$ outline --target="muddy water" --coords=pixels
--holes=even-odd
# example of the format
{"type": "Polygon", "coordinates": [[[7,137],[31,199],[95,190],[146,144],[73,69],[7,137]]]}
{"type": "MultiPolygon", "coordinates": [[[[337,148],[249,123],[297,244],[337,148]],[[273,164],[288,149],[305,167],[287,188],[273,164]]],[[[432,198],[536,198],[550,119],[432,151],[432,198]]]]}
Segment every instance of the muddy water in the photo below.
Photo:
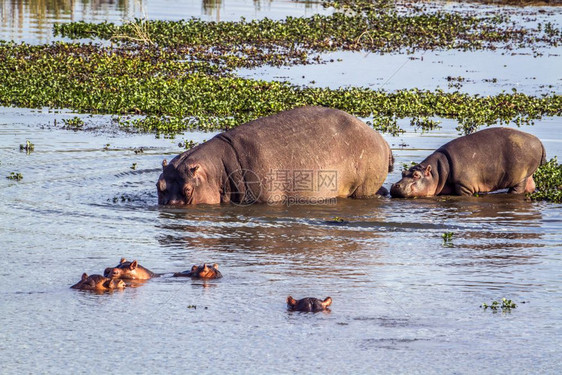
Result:
{"type": "MultiPolygon", "coordinates": [[[[320,373],[509,373],[516,372],[560,373],[562,350],[562,205],[529,202],[502,194],[477,198],[339,200],[336,204],[309,206],[200,206],[187,209],[172,209],[157,207],[155,185],[163,158],[171,158],[181,151],[177,144],[187,138],[200,142],[213,134],[187,133],[173,140],[112,131],[110,117],[89,117],[89,130],[78,132],[61,128],[62,119],[74,117],[72,113],[0,108],[0,356],[2,373],[320,373]],[[116,264],[121,257],[135,260],[163,276],[122,292],[95,294],[68,289],[84,273],[102,273],[104,268],[116,264]],[[289,294],[295,297],[333,297],[331,312],[315,314],[287,313],[284,301],[289,294]],[[209,282],[171,279],[170,274],[203,262],[218,263],[225,278],[209,282]],[[484,311],[479,305],[506,297],[518,304],[510,313],[484,311]],[[28,139],[36,145],[29,155],[18,149],[28,139]],[[4,178],[12,172],[20,172],[24,179],[18,182],[4,178]],[[446,244],[441,237],[444,232],[453,232],[452,242],[446,244]],[[342,224],[330,221],[336,216],[346,219],[342,224]]],[[[426,135],[412,132],[388,140],[397,159],[397,168],[387,179],[385,186],[398,179],[401,164],[419,160],[456,135],[455,122],[445,121],[441,130],[426,135]]],[[[549,157],[562,157],[561,118],[548,118],[524,129],[543,139],[549,157]]],[[[534,87],[523,85],[522,90],[533,94],[534,87]]]]}

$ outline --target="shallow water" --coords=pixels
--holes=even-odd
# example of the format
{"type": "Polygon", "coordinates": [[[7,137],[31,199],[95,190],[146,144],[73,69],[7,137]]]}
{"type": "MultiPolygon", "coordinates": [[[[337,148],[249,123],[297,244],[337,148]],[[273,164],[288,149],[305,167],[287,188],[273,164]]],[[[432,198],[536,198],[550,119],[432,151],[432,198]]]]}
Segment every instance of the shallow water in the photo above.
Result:
{"type": "MultiPolygon", "coordinates": [[[[562,204],[534,203],[503,194],[474,198],[338,200],[337,204],[310,206],[200,206],[182,209],[158,208],[155,185],[163,158],[169,159],[181,151],[177,144],[186,138],[201,142],[213,134],[187,133],[173,140],[111,130],[109,116],[88,117],[89,130],[77,132],[61,128],[62,119],[76,116],[70,112],[0,108],[0,249],[4,249],[0,264],[0,360],[2,373],[275,373],[502,373],[525,372],[559,374],[562,351],[562,204]],[[86,272],[92,275],[118,263],[120,258],[134,259],[163,276],[120,292],[96,294],[68,289],[86,272]],[[286,312],[286,296],[334,298],[330,313],[307,314],[286,312]],[[209,282],[173,279],[170,274],[203,262],[218,263],[225,278],[209,282]],[[507,313],[484,310],[479,305],[503,298],[512,299],[518,307],[507,313]],[[36,145],[29,155],[18,149],[28,139],[36,145]],[[12,172],[20,172],[24,179],[18,182],[4,178],[12,172]],[[441,234],[453,231],[452,242],[445,243],[441,234]],[[330,221],[336,216],[346,219],[343,224],[330,221]]],[[[440,145],[457,136],[454,121],[444,121],[442,129],[428,134],[410,132],[395,138],[385,135],[396,157],[396,167],[385,183],[386,188],[399,177],[402,162],[420,161],[440,145]]],[[[562,157],[562,118],[546,118],[522,129],[538,136],[546,146],[548,157],[562,157]]]]}

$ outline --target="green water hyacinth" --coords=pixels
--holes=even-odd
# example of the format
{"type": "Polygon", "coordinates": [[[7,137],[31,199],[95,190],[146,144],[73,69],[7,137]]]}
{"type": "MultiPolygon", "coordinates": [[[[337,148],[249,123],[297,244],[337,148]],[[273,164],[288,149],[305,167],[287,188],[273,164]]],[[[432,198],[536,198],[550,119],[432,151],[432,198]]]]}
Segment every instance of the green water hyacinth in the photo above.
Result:
{"type": "Polygon", "coordinates": [[[527,195],[530,199],[539,201],[542,200],[558,203],[562,203],[562,165],[559,164],[556,157],[554,157],[545,164],[539,167],[533,176],[536,186],[536,192],[527,195]]]}

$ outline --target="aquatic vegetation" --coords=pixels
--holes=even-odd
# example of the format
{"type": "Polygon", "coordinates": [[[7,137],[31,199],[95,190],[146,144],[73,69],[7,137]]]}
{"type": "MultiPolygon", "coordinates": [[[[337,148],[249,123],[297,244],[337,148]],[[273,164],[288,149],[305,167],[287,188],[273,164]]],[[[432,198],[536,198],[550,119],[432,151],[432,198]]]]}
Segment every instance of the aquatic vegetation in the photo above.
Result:
{"type": "Polygon", "coordinates": [[[508,16],[484,16],[436,11],[431,12],[413,11],[405,13],[396,11],[394,7],[378,8],[363,2],[340,5],[342,10],[329,15],[314,15],[310,17],[288,17],[283,20],[268,19],[213,22],[193,18],[188,20],[168,21],[136,19],[121,26],[105,22],[97,24],[81,22],[54,25],[54,34],[70,38],[96,38],[129,44],[157,45],[162,48],[200,47],[241,46],[265,49],[268,53],[282,55],[285,51],[300,50],[310,51],[361,50],[382,53],[442,49],[456,49],[463,50],[526,47],[535,48],[540,45],[557,45],[560,41],[560,35],[545,32],[546,27],[537,30],[514,26],[508,16]],[[143,36],[139,37],[139,29],[143,36]]]}
{"type": "Polygon", "coordinates": [[[442,234],[443,242],[446,244],[448,244],[452,242],[452,240],[454,233],[452,232],[446,232],[442,234]]]}
{"type": "Polygon", "coordinates": [[[30,154],[33,150],[34,152],[34,147],[35,147],[33,143],[32,143],[28,140],[26,140],[26,145],[20,144],[20,151],[24,151],[27,153],[25,154],[30,154]]]}
{"type": "Polygon", "coordinates": [[[539,167],[533,176],[536,186],[536,192],[527,195],[530,199],[538,201],[543,200],[558,203],[562,203],[562,165],[559,164],[556,157],[554,157],[545,164],[539,167]]]}
{"type": "MultiPolygon", "coordinates": [[[[367,118],[375,129],[397,135],[404,130],[397,125],[397,119],[412,118],[411,124],[424,132],[439,126],[435,118],[452,118],[459,122],[458,130],[467,134],[483,126],[513,123],[517,125],[529,124],[543,116],[559,116],[562,112],[562,96],[555,94],[533,97],[515,91],[486,97],[455,92],[433,91],[414,89],[391,92],[356,87],[337,89],[302,87],[283,82],[271,82],[242,78],[208,69],[209,64],[180,61],[180,57],[147,48],[138,51],[77,44],[57,43],[41,46],[8,43],[0,45],[0,105],[36,108],[41,107],[68,108],[78,112],[125,115],[136,115],[132,118],[122,117],[115,119],[120,126],[158,134],[177,134],[189,129],[210,130],[226,130],[253,119],[302,105],[316,105],[338,108],[360,117],[367,118]]],[[[77,117],[64,122],[68,128],[76,129],[82,126],[82,121],[77,117]]]]}
{"type": "Polygon", "coordinates": [[[178,143],[178,147],[188,150],[194,147],[199,144],[199,143],[192,140],[184,140],[184,142],[180,142],[178,143]]]}
{"type": "Polygon", "coordinates": [[[130,169],[135,170],[136,170],[137,166],[137,163],[133,163],[131,167],[130,168],[130,169]]]}
{"type": "Polygon", "coordinates": [[[84,122],[81,118],[76,116],[70,119],[63,119],[63,123],[65,124],[65,128],[70,129],[77,130],[82,129],[85,123],[84,122]]]}
{"type": "Polygon", "coordinates": [[[23,179],[23,175],[21,173],[17,172],[11,172],[10,175],[6,176],[6,178],[11,180],[20,181],[23,179]]]}
{"type": "Polygon", "coordinates": [[[499,308],[503,312],[510,312],[511,310],[512,309],[517,307],[515,303],[510,299],[502,298],[502,302],[494,301],[491,302],[490,305],[483,303],[480,307],[485,309],[483,310],[485,310],[489,308],[496,313],[499,308]]]}

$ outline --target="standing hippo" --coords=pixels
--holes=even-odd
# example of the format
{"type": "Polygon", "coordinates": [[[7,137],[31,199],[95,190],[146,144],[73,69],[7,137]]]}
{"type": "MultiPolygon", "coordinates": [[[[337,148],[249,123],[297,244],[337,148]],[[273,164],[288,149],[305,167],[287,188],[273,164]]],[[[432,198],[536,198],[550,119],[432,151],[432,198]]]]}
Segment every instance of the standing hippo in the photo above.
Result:
{"type": "Polygon", "coordinates": [[[222,274],[218,269],[218,264],[214,263],[211,267],[206,264],[200,265],[193,265],[190,271],[186,271],[175,273],[174,272],[173,277],[188,277],[200,279],[215,279],[222,278],[222,274]]]}
{"type": "Polygon", "coordinates": [[[393,157],[389,146],[382,136],[358,119],[340,110],[318,107],[301,107],[255,120],[220,134],[208,141],[175,157],[169,164],[164,161],[163,170],[157,183],[158,201],[161,205],[217,204],[231,202],[241,204],[283,202],[290,200],[313,202],[336,197],[352,197],[357,198],[375,196],[393,165],[393,157]]]}
{"type": "Polygon", "coordinates": [[[443,145],[419,164],[402,173],[402,179],[393,185],[390,192],[393,197],[422,197],[440,195],[472,195],[476,193],[484,193],[508,188],[509,192],[518,194],[535,191],[535,184],[532,176],[539,166],[546,162],[546,158],[544,146],[538,138],[530,134],[518,130],[507,128],[490,128],[466,136],[460,137],[443,145]]]}
{"type": "Polygon", "coordinates": [[[155,273],[142,266],[135,260],[132,262],[128,262],[125,258],[121,258],[120,263],[115,267],[106,268],[104,272],[104,276],[109,278],[116,279],[139,280],[147,280],[157,276],[155,273]]]}
{"type": "Polygon", "coordinates": [[[289,296],[287,299],[287,305],[290,311],[312,312],[316,312],[328,310],[328,306],[330,306],[332,302],[331,297],[328,297],[322,301],[322,300],[316,298],[310,297],[304,298],[296,301],[293,297],[289,296]]]}
{"type": "Polygon", "coordinates": [[[79,282],[70,288],[84,290],[103,291],[107,291],[117,289],[121,289],[125,288],[125,283],[123,280],[113,279],[108,278],[97,274],[88,276],[85,272],[81,278],[79,282]]]}

